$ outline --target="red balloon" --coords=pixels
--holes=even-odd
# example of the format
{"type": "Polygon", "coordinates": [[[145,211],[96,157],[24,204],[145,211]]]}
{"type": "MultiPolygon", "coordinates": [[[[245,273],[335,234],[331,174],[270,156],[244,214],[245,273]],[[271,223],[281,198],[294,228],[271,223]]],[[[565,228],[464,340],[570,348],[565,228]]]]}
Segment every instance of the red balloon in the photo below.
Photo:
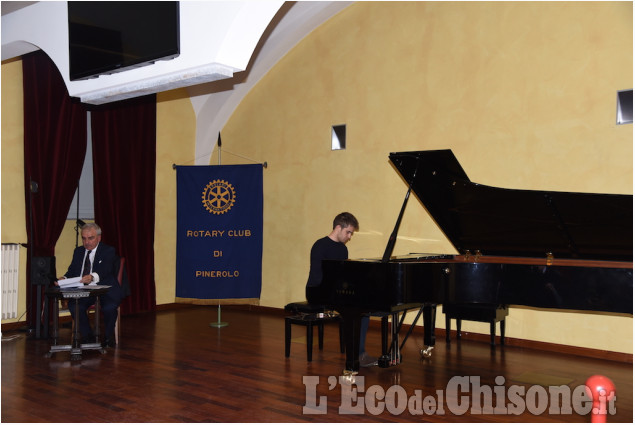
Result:
{"type": "Polygon", "coordinates": [[[593,402],[592,406],[591,419],[591,423],[605,423],[607,415],[607,403],[615,399],[615,384],[608,378],[601,375],[593,375],[587,379],[586,384],[587,395],[592,398],[593,402]]]}

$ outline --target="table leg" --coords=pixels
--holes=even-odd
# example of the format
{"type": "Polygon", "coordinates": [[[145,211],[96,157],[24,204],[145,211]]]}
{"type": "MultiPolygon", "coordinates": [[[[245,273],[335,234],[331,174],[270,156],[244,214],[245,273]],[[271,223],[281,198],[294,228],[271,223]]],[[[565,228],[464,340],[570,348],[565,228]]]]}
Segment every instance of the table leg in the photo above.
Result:
{"type": "Polygon", "coordinates": [[[81,360],[82,349],[79,331],[79,299],[72,299],[75,303],[75,315],[74,322],[75,320],[74,327],[73,338],[71,352],[71,360],[81,360]]]}
{"type": "Polygon", "coordinates": [[[57,345],[58,334],[59,330],[59,303],[57,298],[54,298],[53,307],[53,324],[52,333],[53,341],[53,345],[57,345]]]}
{"type": "Polygon", "coordinates": [[[95,328],[94,332],[95,338],[95,342],[100,343],[100,298],[96,296],[95,303],[95,322],[94,326],[95,328]]]}

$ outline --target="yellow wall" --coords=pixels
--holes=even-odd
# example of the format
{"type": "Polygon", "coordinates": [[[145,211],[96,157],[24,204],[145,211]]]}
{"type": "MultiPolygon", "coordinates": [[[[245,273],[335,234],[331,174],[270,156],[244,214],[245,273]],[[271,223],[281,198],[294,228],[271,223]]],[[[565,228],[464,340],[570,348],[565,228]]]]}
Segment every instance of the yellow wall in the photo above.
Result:
{"type": "MultiPolygon", "coordinates": [[[[346,209],[360,219],[361,230],[348,245],[351,258],[381,256],[407,189],[387,160],[388,152],[452,148],[472,181],[499,187],[583,192],[632,193],[632,125],[615,126],[616,90],[632,88],[632,4],[626,3],[517,3],[366,2],[354,4],[317,29],[285,56],[245,98],[221,133],[227,150],[269,162],[264,175],[265,210],[262,305],[277,307],[303,298],[312,242],[328,233],[333,215],[346,209]],[[330,151],[330,126],[346,123],[348,149],[336,152],[330,151]]],[[[523,308],[511,310],[507,334],[512,337],[632,353],[632,318],[590,314],[554,313],[523,308]]],[[[417,201],[410,200],[394,253],[450,253],[454,251],[417,201]]],[[[463,329],[488,334],[487,324],[467,322],[463,329]]]]}
{"type": "MultiPolygon", "coordinates": [[[[280,308],[288,302],[303,299],[312,242],[329,232],[333,215],[348,209],[360,219],[361,230],[349,244],[351,258],[381,256],[407,189],[387,160],[390,151],[452,148],[472,181],[499,187],[606,193],[632,193],[632,125],[615,126],[616,90],[632,88],[632,5],[628,3],[529,3],[361,2],[351,6],[306,37],[251,90],[221,133],[228,151],[269,162],[264,175],[265,202],[262,305],[280,308]],[[330,126],[347,124],[348,150],[335,152],[330,151],[330,126]]],[[[176,224],[175,174],[171,164],[191,164],[194,158],[195,122],[193,109],[183,89],[158,95],[155,263],[158,304],[174,303],[176,224]]],[[[514,307],[508,320],[507,334],[512,337],[632,353],[632,318],[594,314],[559,313],[514,307]]],[[[394,254],[414,252],[451,253],[452,248],[415,198],[410,200],[394,254]]],[[[21,136],[21,115],[5,130],[5,75],[10,75],[12,85],[22,74],[2,64],[2,205],[2,242],[9,241],[5,232],[5,179],[22,179],[22,168],[5,173],[5,138],[17,150],[10,155],[21,165],[21,136]]],[[[75,240],[71,223],[65,230],[68,260],[57,259],[66,266],[75,240]]],[[[464,330],[488,334],[488,325],[466,322],[464,330]]],[[[14,90],[8,107],[21,111],[21,90],[14,90]]],[[[24,228],[24,212],[8,223],[13,227],[24,228]]],[[[245,162],[224,154],[223,164],[245,162]]]]}
{"type": "MultiPolygon", "coordinates": [[[[3,62],[1,72],[1,163],[1,243],[27,243],[27,238],[25,212],[24,161],[23,141],[24,137],[23,125],[22,64],[20,60],[3,62]]],[[[26,276],[22,271],[26,270],[27,251],[23,246],[20,250],[20,266],[18,300],[18,311],[16,319],[3,320],[2,323],[26,319],[26,276]]]]}
{"type": "Polygon", "coordinates": [[[185,89],[181,89],[159,94],[157,98],[157,145],[155,243],[155,269],[156,299],[157,305],[175,302],[176,250],[176,172],[173,168],[173,164],[182,165],[191,165],[195,154],[196,119],[192,105],[185,89]]]}

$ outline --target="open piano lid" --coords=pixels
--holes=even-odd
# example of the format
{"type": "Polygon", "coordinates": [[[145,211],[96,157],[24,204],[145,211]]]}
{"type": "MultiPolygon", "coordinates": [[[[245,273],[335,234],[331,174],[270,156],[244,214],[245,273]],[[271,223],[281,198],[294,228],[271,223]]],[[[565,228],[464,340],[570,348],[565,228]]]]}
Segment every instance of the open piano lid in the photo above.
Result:
{"type": "Polygon", "coordinates": [[[480,251],[481,255],[531,257],[547,257],[550,253],[555,258],[594,260],[632,261],[633,209],[633,195],[598,194],[504,189],[472,183],[451,150],[437,150],[391,153],[389,158],[406,182],[411,185],[416,195],[459,253],[480,251]]]}

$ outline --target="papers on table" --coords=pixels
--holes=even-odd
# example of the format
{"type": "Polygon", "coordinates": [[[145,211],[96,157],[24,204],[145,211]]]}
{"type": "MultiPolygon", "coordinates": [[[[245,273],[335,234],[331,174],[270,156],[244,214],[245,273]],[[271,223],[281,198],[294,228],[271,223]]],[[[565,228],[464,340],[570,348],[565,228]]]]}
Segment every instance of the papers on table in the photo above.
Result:
{"type": "Polygon", "coordinates": [[[74,278],[59,279],[57,282],[60,288],[64,289],[77,288],[82,287],[85,285],[84,284],[80,282],[81,278],[82,277],[78,277],[74,278]]]}

